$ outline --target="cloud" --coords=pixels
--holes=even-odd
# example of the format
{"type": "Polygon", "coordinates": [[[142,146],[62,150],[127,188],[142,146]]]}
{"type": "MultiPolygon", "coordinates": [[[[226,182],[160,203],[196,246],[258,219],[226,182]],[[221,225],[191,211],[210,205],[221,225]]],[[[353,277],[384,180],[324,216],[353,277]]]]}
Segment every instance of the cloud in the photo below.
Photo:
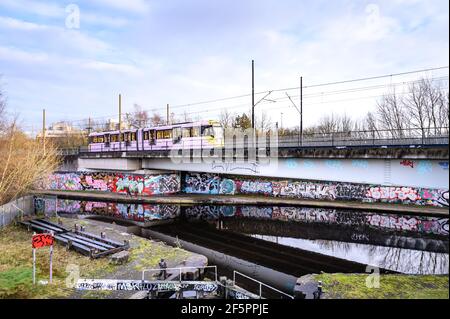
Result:
{"type": "Polygon", "coordinates": [[[56,4],[47,2],[43,2],[31,0],[0,0],[0,6],[23,12],[31,13],[42,16],[51,17],[61,17],[64,13],[64,9],[60,6],[56,4]]]}
{"type": "Polygon", "coordinates": [[[8,17],[4,17],[0,16],[0,28],[4,28],[20,30],[26,31],[39,30],[46,29],[46,26],[34,23],[21,20],[8,17]]]}
{"type": "Polygon", "coordinates": [[[148,1],[142,0],[129,0],[125,1],[121,0],[94,0],[92,1],[101,5],[120,10],[129,11],[129,12],[145,14],[149,11],[149,5],[148,1]]]}
{"type": "Polygon", "coordinates": [[[30,64],[37,63],[44,63],[49,62],[49,58],[46,53],[36,52],[28,52],[12,47],[6,47],[0,46],[0,60],[5,61],[14,61],[22,63],[30,64]]]}

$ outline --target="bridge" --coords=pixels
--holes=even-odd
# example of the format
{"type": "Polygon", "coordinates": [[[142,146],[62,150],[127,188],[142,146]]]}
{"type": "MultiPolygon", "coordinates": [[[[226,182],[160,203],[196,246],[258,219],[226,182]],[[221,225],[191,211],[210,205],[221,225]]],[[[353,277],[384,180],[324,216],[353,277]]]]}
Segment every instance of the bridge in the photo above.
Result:
{"type": "Polygon", "coordinates": [[[155,150],[139,151],[125,147],[118,151],[90,152],[88,147],[61,150],[60,153],[65,159],[62,170],[71,171],[81,170],[102,171],[119,171],[133,173],[147,173],[155,170],[212,173],[218,173],[226,175],[242,175],[264,177],[285,178],[387,185],[405,185],[417,187],[448,188],[448,128],[441,128],[425,132],[418,130],[336,132],[325,134],[279,136],[275,149],[269,141],[263,149],[257,147],[253,149],[246,143],[227,144],[222,148],[212,150],[210,145],[194,149],[183,149],[182,143],[177,154],[168,150],[155,150]],[[231,157],[225,157],[226,149],[232,150],[231,157]],[[252,157],[252,152],[257,155],[252,157]]]}

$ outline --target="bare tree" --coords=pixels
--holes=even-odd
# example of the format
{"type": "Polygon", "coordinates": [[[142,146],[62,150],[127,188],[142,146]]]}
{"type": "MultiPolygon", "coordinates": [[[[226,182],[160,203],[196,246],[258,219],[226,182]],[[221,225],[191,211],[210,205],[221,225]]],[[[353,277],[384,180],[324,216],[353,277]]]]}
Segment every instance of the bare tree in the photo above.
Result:
{"type": "Polygon", "coordinates": [[[10,120],[6,119],[6,103],[0,90],[0,119],[3,124],[0,131],[0,205],[21,196],[34,187],[35,183],[44,178],[56,169],[59,163],[56,153],[56,148],[48,141],[44,147],[44,140],[30,138],[18,129],[16,119],[10,120]]]}
{"type": "Polygon", "coordinates": [[[166,121],[163,119],[161,115],[156,112],[155,111],[150,119],[150,122],[152,126],[159,126],[165,124],[166,121]]]}
{"type": "Polygon", "coordinates": [[[220,114],[219,119],[219,121],[222,127],[225,128],[230,128],[234,126],[234,119],[237,117],[236,114],[232,114],[228,109],[223,109],[220,114]]]}
{"type": "Polygon", "coordinates": [[[262,132],[266,132],[270,130],[272,126],[272,121],[271,123],[270,118],[267,113],[263,111],[261,114],[261,116],[257,116],[255,120],[255,127],[261,131],[262,132]]]}
{"type": "Polygon", "coordinates": [[[406,113],[404,109],[404,105],[400,99],[399,99],[394,90],[390,93],[384,95],[381,101],[377,102],[377,116],[379,125],[381,130],[389,130],[391,136],[396,138],[404,136],[404,129],[407,128],[408,124],[406,113]]]}
{"type": "Polygon", "coordinates": [[[142,128],[148,126],[150,119],[148,112],[141,107],[140,105],[136,104],[134,104],[134,111],[131,113],[126,113],[125,116],[125,120],[129,125],[131,127],[138,128],[142,128]]]}

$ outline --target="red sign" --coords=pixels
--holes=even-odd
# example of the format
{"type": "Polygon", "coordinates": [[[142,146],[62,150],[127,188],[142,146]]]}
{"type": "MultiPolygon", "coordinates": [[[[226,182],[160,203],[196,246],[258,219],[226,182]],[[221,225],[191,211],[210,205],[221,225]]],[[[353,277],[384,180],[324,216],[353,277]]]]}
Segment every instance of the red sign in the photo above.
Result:
{"type": "Polygon", "coordinates": [[[54,242],[54,237],[50,234],[37,234],[32,236],[32,248],[41,248],[47,246],[52,246],[54,242]]]}

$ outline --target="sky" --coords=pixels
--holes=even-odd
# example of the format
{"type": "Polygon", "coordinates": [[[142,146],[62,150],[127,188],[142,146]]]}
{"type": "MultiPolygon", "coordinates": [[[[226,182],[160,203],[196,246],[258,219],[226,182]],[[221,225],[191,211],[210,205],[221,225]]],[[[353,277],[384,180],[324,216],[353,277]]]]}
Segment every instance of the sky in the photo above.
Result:
{"type": "MultiPolygon", "coordinates": [[[[48,123],[64,120],[79,124],[88,117],[103,119],[118,117],[118,93],[122,94],[124,112],[131,112],[135,103],[150,111],[165,115],[165,107],[168,103],[177,117],[187,116],[194,119],[215,119],[222,109],[241,113],[249,110],[251,103],[251,61],[255,60],[255,92],[299,87],[299,77],[303,76],[303,93],[304,127],[312,125],[321,117],[332,113],[347,114],[359,119],[373,109],[377,99],[386,91],[388,85],[404,84],[424,76],[434,78],[448,88],[448,68],[438,70],[332,86],[308,87],[317,84],[413,71],[449,65],[449,20],[447,0],[314,1],[294,0],[170,0],[166,1],[140,0],[83,0],[77,1],[35,0],[0,0],[0,84],[7,97],[9,113],[18,114],[25,130],[37,130],[42,122],[42,108],[46,109],[48,123]],[[374,87],[356,92],[329,94],[341,90],[374,87]],[[199,104],[194,103],[244,95],[239,98],[199,104]]],[[[298,125],[299,115],[285,94],[290,95],[295,105],[299,104],[299,89],[274,91],[256,106],[256,115],[266,112],[273,123],[282,122],[285,127],[298,125]]],[[[256,103],[266,94],[256,94],[256,103]]]]}

